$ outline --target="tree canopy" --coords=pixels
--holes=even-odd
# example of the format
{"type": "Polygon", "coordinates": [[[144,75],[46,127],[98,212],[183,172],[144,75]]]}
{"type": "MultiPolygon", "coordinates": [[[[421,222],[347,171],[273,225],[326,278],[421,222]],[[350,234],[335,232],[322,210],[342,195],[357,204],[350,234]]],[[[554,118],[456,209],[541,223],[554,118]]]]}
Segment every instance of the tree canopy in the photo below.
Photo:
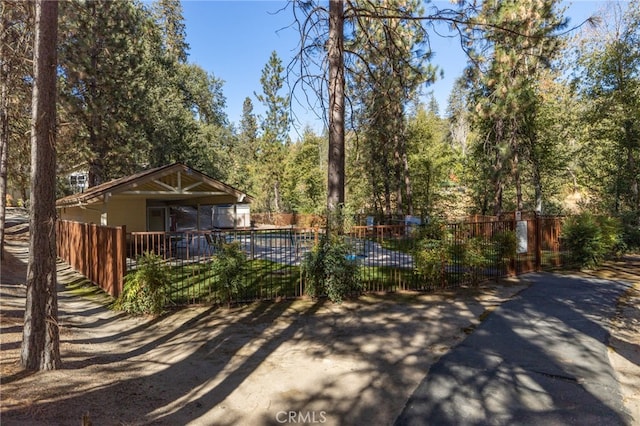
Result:
{"type": "MultiPolygon", "coordinates": [[[[345,205],[350,210],[389,219],[396,215],[459,215],[470,213],[498,214],[515,209],[562,213],[586,206],[639,220],[638,83],[638,0],[616,4],[597,26],[571,31],[557,0],[506,0],[464,1],[440,8],[417,1],[400,0],[294,1],[282,13],[291,13],[301,35],[297,53],[288,59],[272,53],[262,71],[259,93],[247,93],[240,122],[231,124],[226,113],[225,82],[190,60],[181,3],[176,0],[143,3],[135,1],[73,0],[61,3],[58,42],[58,196],[70,193],[64,177],[69,170],[87,169],[90,185],[179,160],[251,193],[257,199],[252,211],[319,213],[345,205]],[[468,54],[469,66],[453,88],[448,105],[436,105],[429,93],[429,84],[439,77],[438,57],[433,55],[430,40],[446,32],[461,38],[461,54],[468,54]],[[327,117],[327,129],[319,134],[310,129],[297,136],[290,134],[292,89],[309,88],[320,94],[316,112],[327,117]],[[262,106],[265,114],[256,114],[255,105],[262,106]]],[[[3,0],[2,67],[2,132],[2,178],[23,198],[28,198],[30,164],[27,133],[33,75],[29,65],[34,27],[33,14],[27,3],[3,0]]]]}

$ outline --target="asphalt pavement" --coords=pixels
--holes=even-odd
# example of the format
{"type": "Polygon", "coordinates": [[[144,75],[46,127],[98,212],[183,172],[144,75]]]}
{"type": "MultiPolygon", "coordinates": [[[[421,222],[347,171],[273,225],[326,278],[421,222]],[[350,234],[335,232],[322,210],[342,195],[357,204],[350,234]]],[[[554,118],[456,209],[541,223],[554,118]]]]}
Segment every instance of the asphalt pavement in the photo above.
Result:
{"type": "Polygon", "coordinates": [[[631,425],[632,419],[624,408],[620,391],[607,352],[608,332],[605,324],[615,313],[616,301],[627,288],[625,283],[571,275],[536,273],[523,276],[533,284],[513,299],[505,303],[492,313],[460,344],[434,364],[408,401],[395,424],[399,426],[412,425],[631,425]]]}

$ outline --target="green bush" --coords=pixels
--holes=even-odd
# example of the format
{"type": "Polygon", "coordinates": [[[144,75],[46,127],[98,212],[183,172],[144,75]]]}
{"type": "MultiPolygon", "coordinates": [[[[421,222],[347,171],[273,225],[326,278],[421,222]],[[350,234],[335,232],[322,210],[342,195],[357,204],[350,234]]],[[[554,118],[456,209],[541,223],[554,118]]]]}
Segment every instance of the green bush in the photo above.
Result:
{"type": "Polygon", "coordinates": [[[477,284],[481,275],[482,270],[491,264],[489,252],[492,247],[496,250],[500,247],[499,257],[511,250],[512,245],[515,253],[515,233],[511,244],[510,236],[506,235],[498,236],[496,242],[490,242],[481,237],[472,237],[465,240],[460,239],[454,240],[449,234],[446,227],[441,223],[436,222],[424,227],[421,231],[422,238],[416,243],[416,249],[414,253],[415,269],[432,287],[445,286],[449,283],[450,276],[447,272],[447,265],[452,265],[464,272],[464,280],[477,284]]]}
{"type": "Polygon", "coordinates": [[[605,249],[604,257],[617,257],[623,254],[626,250],[626,246],[624,240],[624,230],[622,221],[618,218],[603,216],[596,217],[596,219],[600,226],[602,242],[605,249]]]}
{"type": "Polygon", "coordinates": [[[517,247],[517,240],[515,231],[505,230],[496,232],[492,236],[491,241],[498,265],[503,267],[511,260],[515,258],[517,247]]]}
{"type": "Polygon", "coordinates": [[[306,285],[305,292],[313,298],[326,294],[332,302],[339,303],[347,296],[362,293],[362,287],[358,262],[353,258],[354,252],[342,237],[332,237],[322,236],[319,242],[310,252],[306,254],[301,266],[306,285]]]}
{"type": "Polygon", "coordinates": [[[420,226],[418,233],[418,239],[423,240],[436,240],[443,241],[447,239],[449,235],[446,224],[442,221],[438,219],[431,219],[427,224],[420,226]]]}
{"type": "Polygon", "coordinates": [[[490,265],[490,260],[487,255],[487,252],[489,247],[486,240],[481,237],[471,237],[463,244],[463,264],[465,267],[465,272],[466,280],[475,285],[478,285],[480,276],[483,269],[490,265]]]}
{"type": "Polygon", "coordinates": [[[633,213],[622,214],[621,220],[622,222],[622,228],[624,248],[630,251],[640,251],[640,223],[637,214],[633,213]]]}
{"type": "Polygon", "coordinates": [[[597,217],[589,213],[582,213],[582,214],[568,218],[563,226],[562,233],[562,242],[563,246],[568,252],[568,260],[572,263],[579,267],[593,267],[597,265],[606,257],[619,254],[623,250],[622,229],[621,224],[619,220],[607,217],[597,217]]]}
{"type": "Polygon", "coordinates": [[[434,284],[446,282],[446,266],[448,259],[448,247],[443,241],[431,239],[425,239],[418,242],[414,255],[416,267],[416,272],[428,282],[434,284]]]}
{"type": "Polygon", "coordinates": [[[247,258],[241,247],[239,242],[234,242],[230,243],[225,243],[221,244],[219,251],[213,259],[212,266],[212,270],[223,297],[227,302],[230,305],[233,298],[238,295],[244,284],[243,275],[247,262],[247,258]]]}
{"type": "Polygon", "coordinates": [[[413,253],[415,261],[415,271],[424,278],[431,287],[444,286],[448,283],[448,276],[446,266],[456,257],[455,250],[457,245],[450,243],[450,236],[445,223],[437,219],[433,219],[419,228],[415,251],[413,253]]]}
{"type": "Polygon", "coordinates": [[[122,310],[134,315],[151,314],[160,314],[164,310],[167,299],[167,294],[170,287],[170,281],[169,268],[160,256],[148,252],[137,258],[137,268],[125,277],[123,292],[116,302],[115,306],[117,310],[122,310]]]}

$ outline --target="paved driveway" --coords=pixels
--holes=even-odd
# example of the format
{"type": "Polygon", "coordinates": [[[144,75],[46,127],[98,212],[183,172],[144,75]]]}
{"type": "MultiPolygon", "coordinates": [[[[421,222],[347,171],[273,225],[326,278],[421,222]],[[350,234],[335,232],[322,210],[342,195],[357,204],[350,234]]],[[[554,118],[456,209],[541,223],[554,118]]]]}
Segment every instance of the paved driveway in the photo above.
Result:
{"type": "Polygon", "coordinates": [[[631,418],[624,410],[620,391],[607,355],[607,319],[614,315],[616,300],[626,288],[624,283],[565,275],[541,273],[526,276],[533,284],[490,315],[468,338],[433,365],[396,420],[396,425],[500,425],[504,424],[577,425],[622,425],[631,423],[631,418]]]}

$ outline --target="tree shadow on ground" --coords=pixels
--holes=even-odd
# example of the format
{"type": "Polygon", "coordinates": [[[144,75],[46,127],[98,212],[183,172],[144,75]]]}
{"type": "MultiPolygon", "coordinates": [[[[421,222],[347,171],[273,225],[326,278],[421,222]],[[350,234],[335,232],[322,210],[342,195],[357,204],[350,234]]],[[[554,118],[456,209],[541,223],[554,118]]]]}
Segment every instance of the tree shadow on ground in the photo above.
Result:
{"type": "MultiPolygon", "coordinates": [[[[40,385],[43,393],[27,407],[3,403],[3,424],[14,422],[74,424],[87,410],[94,424],[280,424],[281,412],[327,420],[326,424],[391,424],[400,414],[412,390],[438,377],[428,367],[461,339],[461,329],[469,329],[486,308],[475,301],[473,291],[459,300],[453,291],[440,296],[368,296],[336,306],[324,301],[306,300],[256,303],[230,309],[208,308],[181,311],[151,320],[124,318],[112,321],[94,320],[89,327],[74,327],[78,334],[65,339],[64,371],[39,373],[60,379],[46,390],[34,375],[14,382],[8,391],[40,385]],[[127,322],[127,327],[109,327],[119,322],[127,322]]],[[[625,421],[611,402],[601,397],[596,384],[581,383],[582,373],[608,373],[593,342],[599,343],[608,336],[598,320],[609,311],[605,301],[616,296],[608,293],[591,296],[593,305],[587,310],[574,302],[575,291],[558,288],[555,301],[544,298],[522,304],[513,312],[522,323],[515,328],[499,310],[485,319],[497,322],[498,332],[484,333],[480,327],[470,336],[483,342],[469,340],[459,346],[466,349],[461,359],[455,358],[443,367],[446,374],[436,383],[442,397],[427,400],[445,415],[451,404],[464,406],[477,397],[480,412],[494,419],[520,418],[530,411],[511,413],[499,411],[505,408],[540,404],[540,419],[567,419],[564,412],[578,409],[565,400],[546,396],[556,389],[579,392],[588,402],[588,410],[609,415],[608,420],[625,421]],[[545,329],[553,341],[564,341],[584,335],[585,343],[574,357],[582,362],[571,370],[555,359],[561,349],[546,344],[533,333],[544,319],[551,317],[545,329]],[[575,315],[569,323],[540,309],[540,305],[554,303],[575,315]],[[497,392],[492,382],[483,382],[479,373],[483,369],[509,385],[514,394],[497,392]],[[501,357],[500,351],[513,346],[528,364],[501,357]],[[497,336],[508,337],[504,345],[494,343],[497,336]],[[523,388],[534,395],[532,401],[524,395],[523,388]],[[465,366],[466,359],[478,361],[475,365],[465,366]],[[490,350],[479,350],[480,343],[489,345],[490,350]],[[541,362],[545,368],[536,368],[534,362],[541,362]],[[473,385],[479,386],[481,391],[471,391],[473,385]]],[[[425,417],[411,417],[419,424],[425,424],[425,417]]],[[[420,402],[418,390],[409,401],[420,402]]],[[[464,424],[466,418],[455,417],[464,424]]]]}
{"type": "MultiPolygon", "coordinates": [[[[286,302],[278,303],[261,303],[230,312],[238,317],[227,317],[222,320],[217,316],[217,324],[208,322],[215,308],[206,309],[168,333],[160,333],[153,329],[156,322],[139,327],[131,333],[115,336],[116,341],[122,341],[121,351],[85,358],[86,353],[65,353],[64,369],[77,370],[90,367],[98,374],[106,374],[110,371],[131,369],[131,378],[98,386],[87,392],[77,392],[75,383],[59,383],[55,391],[61,398],[51,401],[39,401],[30,405],[27,413],[22,410],[3,410],[3,419],[30,417],[29,413],[39,413],[43,419],[48,418],[48,413],[69,413],[69,421],[80,418],[85,411],[89,411],[94,422],[100,424],[118,418],[118,422],[151,422],[155,424],[183,424],[186,415],[184,411],[210,409],[241,383],[277,344],[278,339],[268,339],[253,356],[249,357],[229,374],[224,374],[224,379],[208,393],[195,398],[188,397],[192,392],[203,387],[213,378],[222,376],[237,352],[251,342],[253,332],[239,337],[238,328],[265,330],[290,304],[286,302]],[[144,363],[157,363],[158,367],[155,373],[145,376],[136,375],[136,367],[144,363]],[[177,401],[184,401],[178,410],[160,416],[149,417],[152,412],[162,409],[177,401]],[[109,401],[113,398],[123,398],[120,404],[108,403],[101,407],[100,401],[109,401]],[[104,410],[118,405],[121,409],[115,413],[104,410]],[[199,363],[202,368],[193,368],[188,364],[199,363]],[[133,344],[137,340],[146,340],[142,345],[133,344]],[[126,407],[136,407],[136,411],[131,411],[126,407]],[[143,406],[147,412],[138,411],[143,406]],[[197,378],[191,375],[195,370],[197,378]]],[[[91,339],[84,344],[92,345],[91,339]]]]}
{"type": "Polygon", "coordinates": [[[623,407],[619,388],[608,360],[607,345],[609,334],[603,325],[614,313],[616,299],[625,290],[624,286],[613,282],[571,276],[555,277],[548,274],[540,274],[535,277],[535,283],[518,297],[508,302],[492,315],[468,338],[434,365],[408,401],[406,407],[396,421],[396,425],[437,424],[441,425],[534,424],[630,424],[631,420],[623,407]]]}
{"type": "Polygon", "coordinates": [[[282,410],[324,410],[333,424],[377,423],[381,416],[389,423],[400,410],[410,389],[418,383],[423,371],[455,341],[443,341],[443,334],[455,340],[461,335],[460,330],[481,312],[482,306],[473,303],[473,313],[464,303],[443,297],[426,302],[415,300],[413,304],[371,297],[337,306],[322,300],[313,302],[306,300],[258,303],[229,310],[205,309],[192,318],[176,313],[160,320],[141,323],[123,332],[68,343],[72,348],[64,354],[64,371],[49,374],[90,375],[94,377],[130,371],[126,380],[95,382],[87,389],[74,380],[60,381],[49,392],[58,396],[49,400],[43,398],[31,404],[28,411],[19,407],[3,409],[3,419],[35,419],[27,413],[39,413],[41,419],[54,418],[72,422],[88,410],[95,424],[121,422],[164,424],[184,424],[192,421],[205,424],[272,423],[282,410]],[[251,411],[231,409],[228,398],[236,392],[247,393],[247,402],[261,405],[256,417],[247,419],[251,411]],[[110,353],[92,354],[81,348],[98,346],[111,338],[119,349],[110,353]],[[251,396],[252,392],[260,392],[259,384],[266,386],[264,396],[251,396]],[[280,387],[279,376],[289,376],[280,387]],[[307,380],[306,374],[315,374],[314,380],[307,380]],[[167,331],[167,320],[175,324],[167,331]]]}
{"type": "Polygon", "coordinates": [[[3,285],[20,285],[24,286],[26,282],[27,270],[26,254],[28,250],[22,247],[22,243],[17,249],[11,246],[14,244],[8,240],[5,244],[1,268],[0,280],[3,285]]]}

